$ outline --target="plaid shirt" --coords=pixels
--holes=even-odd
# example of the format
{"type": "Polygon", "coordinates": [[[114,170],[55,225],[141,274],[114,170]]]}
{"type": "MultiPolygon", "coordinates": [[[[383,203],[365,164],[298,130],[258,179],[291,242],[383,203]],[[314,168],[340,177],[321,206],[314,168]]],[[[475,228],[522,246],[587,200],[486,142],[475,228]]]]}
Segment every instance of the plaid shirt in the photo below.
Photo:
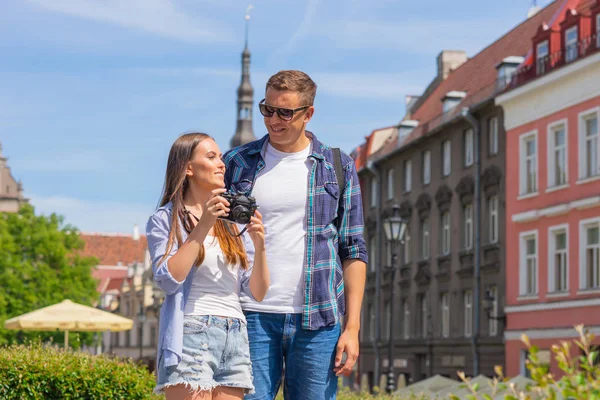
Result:
{"type": "MultiPolygon", "coordinates": [[[[362,202],[359,182],[353,159],[342,152],[342,163],[345,187],[341,191],[338,186],[331,147],[320,143],[313,134],[307,133],[312,137],[313,149],[309,157],[314,160],[309,172],[306,215],[307,221],[306,247],[304,263],[304,296],[302,324],[303,329],[314,330],[336,324],[345,313],[345,299],[342,260],[357,259],[367,262],[367,253],[363,233],[363,217],[362,202]]],[[[268,140],[267,135],[260,139],[229,151],[223,156],[227,168],[225,176],[226,187],[233,192],[247,195],[251,194],[257,174],[266,166],[261,153],[268,140]]],[[[242,285],[244,292],[249,290],[242,285]]],[[[273,189],[273,195],[278,195],[273,189]]]]}

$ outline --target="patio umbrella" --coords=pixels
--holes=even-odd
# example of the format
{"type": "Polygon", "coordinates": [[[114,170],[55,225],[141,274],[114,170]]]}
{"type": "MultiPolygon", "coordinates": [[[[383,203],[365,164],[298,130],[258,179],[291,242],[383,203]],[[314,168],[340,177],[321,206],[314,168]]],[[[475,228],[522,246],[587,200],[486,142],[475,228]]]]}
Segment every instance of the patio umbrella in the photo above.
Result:
{"type": "Polygon", "coordinates": [[[20,330],[37,330],[46,331],[63,330],[65,333],[65,349],[68,345],[68,331],[117,331],[130,330],[133,325],[133,320],[91,307],[76,303],[67,299],[59,303],[36,310],[13,318],[5,321],[4,327],[7,329],[20,330]]]}

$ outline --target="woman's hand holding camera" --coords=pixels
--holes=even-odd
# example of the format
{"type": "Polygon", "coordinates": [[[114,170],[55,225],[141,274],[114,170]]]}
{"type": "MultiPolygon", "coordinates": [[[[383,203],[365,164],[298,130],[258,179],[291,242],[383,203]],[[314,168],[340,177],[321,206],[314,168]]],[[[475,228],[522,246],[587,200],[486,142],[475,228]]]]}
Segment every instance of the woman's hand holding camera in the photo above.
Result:
{"type": "Polygon", "coordinates": [[[262,221],[262,216],[257,209],[254,214],[251,218],[251,222],[247,226],[247,231],[254,245],[256,251],[261,251],[265,249],[265,228],[262,221]]]}
{"type": "Polygon", "coordinates": [[[220,195],[226,192],[226,189],[222,188],[220,189],[216,189],[211,192],[215,195],[204,205],[202,215],[199,222],[199,225],[205,225],[211,227],[213,226],[217,219],[217,218],[227,216],[230,210],[229,207],[230,203],[224,198],[220,195]]]}

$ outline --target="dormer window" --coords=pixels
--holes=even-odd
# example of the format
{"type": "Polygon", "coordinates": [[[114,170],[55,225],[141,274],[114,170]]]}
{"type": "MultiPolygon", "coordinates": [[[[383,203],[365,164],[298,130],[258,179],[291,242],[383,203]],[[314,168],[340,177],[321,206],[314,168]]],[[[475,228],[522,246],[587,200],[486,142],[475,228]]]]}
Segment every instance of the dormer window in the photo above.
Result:
{"type": "Polygon", "coordinates": [[[398,127],[399,144],[401,144],[401,140],[407,136],[409,134],[418,126],[419,122],[415,120],[403,120],[405,121],[401,121],[398,127]]]}
{"type": "Polygon", "coordinates": [[[573,61],[578,58],[578,26],[574,26],[566,30],[565,35],[565,62],[568,63],[573,61]]]}
{"type": "Polygon", "coordinates": [[[541,42],[537,45],[536,60],[536,69],[537,75],[541,75],[545,73],[549,68],[549,49],[548,40],[541,42]]]}
{"type": "Polygon", "coordinates": [[[512,56],[504,59],[501,63],[496,66],[498,72],[497,77],[497,89],[501,90],[507,87],[510,83],[513,76],[517,70],[518,66],[524,61],[523,57],[512,56]]]}
{"type": "Polygon", "coordinates": [[[462,100],[466,97],[466,93],[464,92],[456,91],[452,91],[448,93],[447,93],[442,100],[443,104],[443,112],[445,113],[449,111],[461,103],[462,100]]]}

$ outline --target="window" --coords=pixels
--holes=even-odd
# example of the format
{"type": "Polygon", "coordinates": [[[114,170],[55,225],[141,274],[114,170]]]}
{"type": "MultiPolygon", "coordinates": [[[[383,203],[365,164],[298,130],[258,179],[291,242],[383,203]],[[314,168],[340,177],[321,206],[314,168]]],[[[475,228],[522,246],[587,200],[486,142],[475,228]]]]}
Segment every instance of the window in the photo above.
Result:
{"type": "Polygon", "coordinates": [[[489,243],[497,243],[498,239],[498,226],[499,222],[498,213],[498,195],[488,197],[488,201],[489,223],[489,243]]]}
{"type": "Polygon", "coordinates": [[[389,199],[393,199],[394,197],[394,186],[393,182],[394,176],[394,172],[393,168],[390,168],[387,172],[387,198],[389,199]]]}
{"type": "Polygon", "coordinates": [[[549,64],[549,50],[548,41],[544,41],[537,45],[536,66],[536,71],[538,75],[542,75],[548,70],[549,64]]]}
{"type": "Polygon", "coordinates": [[[131,330],[123,332],[125,333],[125,347],[131,347],[131,337],[134,333],[133,329],[131,330]]]}
{"type": "Polygon", "coordinates": [[[549,292],[559,293],[568,291],[568,252],[567,225],[551,228],[550,227],[549,234],[549,292]]]}
{"type": "Polygon", "coordinates": [[[441,249],[442,255],[449,255],[451,248],[451,241],[450,218],[450,212],[444,212],[441,217],[442,225],[442,238],[441,249]]]}
{"type": "Polygon", "coordinates": [[[430,253],[430,240],[429,223],[428,219],[426,219],[422,221],[421,233],[422,231],[422,247],[421,256],[423,260],[429,259],[430,253]]]}
{"type": "Polygon", "coordinates": [[[371,202],[370,204],[372,208],[376,207],[377,205],[377,198],[378,200],[377,192],[378,190],[377,179],[374,177],[370,180],[371,202]]]}
{"type": "Polygon", "coordinates": [[[488,127],[489,155],[496,155],[498,152],[498,117],[489,118],[488,127]]]}
{"type": "Polygon", "coordinates": [[[580,272],[581,280],[582,278],[581,287],[583,289],[596,289],[600,288],[600,219],[596,219],[591,221],[582,221],[581,237],[582,243],[582,249],[583,253],[581,258],[582,262],[581,265],[584,270],[580,272]]]}
{"type": "MultiPolygon", "coordinates": [[[[497,286],[490,286],[488,290],[490,296],[494,299],[493,302],[491,313],[490,315],[497,317],[499,309],[498,307],[499,301],[498,294],[498,290],[497,286]]],[[[498,320],[490,318],[488,321],[488,332],[490,336],[496,336],[498,333],[498,320]]]]}
{"type": "Polygon", "coordinates": [[[156,326],[152,326],[150,330],[150,344],[151,346],[155,346],[157,343],[157,328],[156,326]]]}
{"type": "Polygon", "coordinates": [[[377,246],[377,237],[373,234],[369,239],[369,251],[368,256],[369,254],[368,260],[369,258],[369,268],[372,273],[376,270],[377,262],[377,255],[378,251],[377,246]]]}
{"type": "Polygon", "coordinates": [[[468,204],[463,208],[464,224],[464,248],[467,250],[471,250],[473,247],[473,204],[468,204]]]}
{"type": "Polygon", "coordinates": [[[596,15],[596,46],[599,50],[600,49],[600,13],[596,15]]]}
{"type": "Polygon", "coordinates": [[[410,160],[406,160],[404,163],[404,176],[405,188],[405,192],[410,192],[412,187],[412,179],[411,181],[412,173],[412,164],[410,160]]]}
{"type": "Polygon", "coordinates": [[[441,319],[442,326],[442,337],[447,338],[449,337],[450,327],[450,313],[449,300],[448,293],[443,293],[441,296],[442,321],[441,319]]]}
{"type": "Polygon", "coordinates": [[[466,290],[463,295],[464,303],[464,333],[465,337],[472,337],[473,319],[473,314],[472,310],[473,304],[473,294],[471,290],[466,290]]]}
{"type": "Polygon", "coordinates": [[[404,263],[406,264],[410,263],[411,259],[410,254],[411,256],[410,245],[411,238],[409,234],[410,231],[408,226],[407,225],[404,241],[403,250],[404,254],[403,255],[404,259],[404,263]]]}
{"type": "Polygon", "coordinates": [[[404,339],[409,339],[411,336],[411,317],[410,306],[408,300],[403,301],[403,333],[404,339]]]}
{"type": "Polygon", "coordinates": [[[422,169],[423,177],[423,184],[429,184],[431,179],[431,154],[429,150],[423,152],[423,171],[422,169]]]}
{"type": "Polygon", "coordinates": [[[450,175],[451,171],[451,144],[449,140],[445,140],[447,141],[444,141],[442,146],[443,162],[443,175],[446,176],[450,175]]]}
{"type": "Polygon", "coordinates": [[[423,338],[427,337],[428,333],[428,314],[427,299],[426,295],[422,295],[420,296],[421,316],[421,330],[423,338]]]}
{"type": "Polygon", "coordinates": [[[520,295],[525,296],[532,296],[537,295],[538,291],[537,277],[538,273],[537,264],[537,231],[533,231],[531,232],[521,233],[520,238],[520,295]]]}
{"type": "Polygon", "coordinates": [[[576,60],[578,56],[578,26],[574,26],[566,30],[565,35],[565,60],[567,63],[576,60]]]}
{"type": "Polygon", "coordinates": [[[537,193],[537,132],[521,135],[520,142],[520,187],[521,195],[537,193]]]}
{"type": "Polygon", "coordinates": [[[473,165],[474,159],[474,143],[473,130],[469,128],[464,134],[464,160],[465,166],[469,166],[473,165]]]}
{"type": "Polygon", "coordinates": [[[386,339],[390,339],[390,330],[392,318],[391,317],[391,302],[386,300],[384,308],[385,316],[385,324],[384,331],[382,336],[386,339]]]}
{"type": "Polygon", "coordinates": [[[580,178],[583,179],[600,175],[600,167],[599,163],[600,147],[598,121],[600,109],[597,109],[585,112],[579,115],[579,131],[580,141],[579,158],[580,178]]]}
{"type": "Polygon", "coordinates": [[[561,186],[567,184],[567,141],[566,120],[550,125],[548,128],[548,186],[549,188],[561,186]]]}

